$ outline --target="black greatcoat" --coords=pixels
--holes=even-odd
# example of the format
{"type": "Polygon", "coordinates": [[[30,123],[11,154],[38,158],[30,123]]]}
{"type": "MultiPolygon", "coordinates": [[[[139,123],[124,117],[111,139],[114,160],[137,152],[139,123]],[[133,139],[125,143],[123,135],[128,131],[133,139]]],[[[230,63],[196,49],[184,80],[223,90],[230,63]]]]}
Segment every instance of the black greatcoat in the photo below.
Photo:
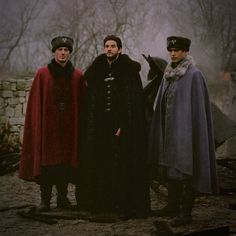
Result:
{"type": "Polygon", "coordinates": [[[132,60],[125,54],[120,55],[116,61],[109,65],[105,54],[100,54],[94,61],[85,73],[85,78],[88,84],[82,130],[82,154],[79,161],[80,170],[78,181],[78,205],[80,209],[95,212],[116,212],[132,217],[139,217],[146,216],[149,210],[149,188],[147,174],[147,157],[146,152],[144,104],[141,79],[139,73],[141,67],[139,63],[132,60]],[[122,129],[119,137],[115,135],[118,128],[122,129]]]}

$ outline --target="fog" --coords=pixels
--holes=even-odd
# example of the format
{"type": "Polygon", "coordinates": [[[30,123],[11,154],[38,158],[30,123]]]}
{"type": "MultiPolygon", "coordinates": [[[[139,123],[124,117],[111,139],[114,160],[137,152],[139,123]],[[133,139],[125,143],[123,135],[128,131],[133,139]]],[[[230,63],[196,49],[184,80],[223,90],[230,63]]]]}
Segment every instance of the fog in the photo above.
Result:
{"type": "Polygon", "coordinates": [[[235,62],[236,17],[234,13],[236,6],[236,1],[232,0],[110,0],[70,0],[66,1],[60,0],[0,0],[0,12],[1,16],[0,29],[0,49],[1,71],[19,74],[33,74],[37,68],[47,63],[53,57],[50,48],[50,42],[53,37],[60,35],[67,35],[73,37],[75,44],[73,54],[71,59],[75,66],[84,70],[97,55],[103,52],[103,38],[108,34],[115,34],[121,37],[123,44],[123,52],[142,64],[142,79],[146,79],[148,66],[142,54],[161,57],[168,60],[168,56],[166,48],[166,37],[170,35],[178,35],[189,37],[192,41],[190,53],[206,75],[207,79],[213,81],[219,78],[220,71],[232,70],[232,66],[235,62]]]}

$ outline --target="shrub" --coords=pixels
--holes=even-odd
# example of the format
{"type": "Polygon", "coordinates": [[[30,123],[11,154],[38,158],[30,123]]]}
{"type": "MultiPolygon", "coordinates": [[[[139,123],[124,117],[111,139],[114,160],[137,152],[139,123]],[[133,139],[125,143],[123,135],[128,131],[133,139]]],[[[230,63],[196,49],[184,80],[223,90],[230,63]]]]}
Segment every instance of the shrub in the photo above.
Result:
{"type": "Polygon", "coordinates": [[[19,153],[20,151],[20,140],[19,135],[16,134],[11,132],[11,126],[8,121],[7,123],[0,128],[0,155],[3,155],[9,153],[19,153]]]}

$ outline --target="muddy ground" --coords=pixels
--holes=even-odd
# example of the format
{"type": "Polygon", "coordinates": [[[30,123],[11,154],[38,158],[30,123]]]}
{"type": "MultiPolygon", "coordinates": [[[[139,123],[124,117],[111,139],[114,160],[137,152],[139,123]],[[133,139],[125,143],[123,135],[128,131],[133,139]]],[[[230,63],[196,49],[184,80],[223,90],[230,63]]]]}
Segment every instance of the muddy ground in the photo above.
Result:
{"type": "MultiPolygon", "coordinates": [[[[163,221],[168,223],[170,219],[166,218],[150,217],[146,219],[136,219],[124,221],[120,221],[115,223],[98,223],[80,219],[76,219],[64,220],[60,219],[54,224],[48,224],[35,220],[24,218],[18,215],[18,211],[27,210],[30,208],[15,209],[14,207],[20,207],[26,204],[38,205],[40,200],[39,195],[39,189],[36,184],[23,181],[19,179],[17,171],[0,177],[0,235],[3,236],[60,236],[150,236],[161,235],[160,229],[156,227],[156,222],[163,221]]],[[[236,187],[236,177],[235,172],[231,171],[227,168],[220,167],[219,173],[220,177],[220,184],[222,188],[227,189],[226,193],[215,196],[198,196],[193,211],[193,222],[188,226],[176,228],[170,228],[174,233],[181,232],[189,233],[196,230],[210,229],[216,227],[230,226],[231,235],[236,235],[236,210],[229,209],[229,203],[236,199],[236,193],[228,190],[236,187]]],[[[162,194],[157,194],[151,190],[152,208],[155,209],[164,203],[164,199],[162,194]]],[[[69,197],[72,203],[75,204],[74,191],[74,185],[69,185],[69,197]]],[[[54,189],[52,201],[55,207],[55,191],[54,189]]]]}

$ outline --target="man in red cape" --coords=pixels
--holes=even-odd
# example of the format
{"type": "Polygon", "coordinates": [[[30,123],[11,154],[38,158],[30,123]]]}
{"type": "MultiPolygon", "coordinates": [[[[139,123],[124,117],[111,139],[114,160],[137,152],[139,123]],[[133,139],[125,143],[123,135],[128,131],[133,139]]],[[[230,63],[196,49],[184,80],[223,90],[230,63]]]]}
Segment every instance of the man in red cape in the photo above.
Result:
{"type": "Polygon", "coordinates": [[[73,48],[73,39],[65,36],[58,36],[51,41],[54,57],[48,65],[39,69],[36,74],[33,82],[29,96],[25,120],[23,143],[20,162],[19,177],[24,180],[37,182],[40,186],[41,194],[41,203],[37,210],[42,211],[48,211],[50,207],[51,194],[53,185],[56,185],[57,193],[57,207],[69,207],[70,203],[67,197],[67,191],[68,183],[73,181],[74,174],[76,173],[78,164],[79,141],[80,121],[80,115],[85,89],[85,84],[82,73],[79,69],[75,69],[69,59],[73,48]]]}

